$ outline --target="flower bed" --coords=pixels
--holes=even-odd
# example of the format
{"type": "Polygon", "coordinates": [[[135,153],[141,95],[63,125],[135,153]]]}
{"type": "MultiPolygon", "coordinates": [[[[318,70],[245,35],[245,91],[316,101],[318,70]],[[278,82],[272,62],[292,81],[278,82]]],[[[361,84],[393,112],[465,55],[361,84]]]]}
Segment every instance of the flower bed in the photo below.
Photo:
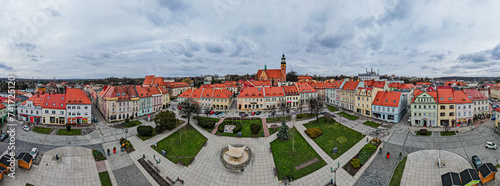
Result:
{"type": "Polygon", "coordinates": [[[343,166],[343,168],[353,176],[358,172],[361,168],[370,158],[376,151],[377,153],[378,148],[381,143],[381,141],[380,140],[372,139],[369,143],[364,146],[350,161],[343,166]]]}
{"type": "Polygon", "coordinates": [[[120,139],[121,148],[122,148],[128,153],[129,153],[135,150],[129,140],[127,140],[123,138],[120,139]]]}

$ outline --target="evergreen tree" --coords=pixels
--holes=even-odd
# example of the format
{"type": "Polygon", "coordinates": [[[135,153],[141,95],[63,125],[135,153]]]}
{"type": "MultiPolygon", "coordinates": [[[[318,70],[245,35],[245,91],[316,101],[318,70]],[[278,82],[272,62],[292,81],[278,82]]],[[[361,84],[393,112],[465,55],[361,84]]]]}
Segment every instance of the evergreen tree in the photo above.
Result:
{"type": "Polygon", "coordinates": [[[282,124],[279,130],[277,135],[280,140],[288,140],[289,137],[288,130],[289,129],[286,123],[285,117],[283,117],[282,122],[282,124]]]}

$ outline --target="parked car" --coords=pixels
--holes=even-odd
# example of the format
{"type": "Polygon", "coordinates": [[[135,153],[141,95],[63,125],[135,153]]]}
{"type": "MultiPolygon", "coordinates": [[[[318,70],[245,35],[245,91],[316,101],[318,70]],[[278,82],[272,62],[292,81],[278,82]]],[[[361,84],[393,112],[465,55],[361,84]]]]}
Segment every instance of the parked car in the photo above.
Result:
{"type": "Polygon", "coordinates": [[[220,118],[224,118],[224,115],[222,113],[217,116],[220,118]]]}
{"type": "Polygon", "coordinates": [[[260,115],[261,113],[262,112],[258,111],[257,110],[256,115],[260,115]]]}
{"type": "Polygon", "coordinates": [[[7,133],[3,133],[0,137],[0,141],[5,141],[9,136],[9,134],[7,133]]]}
{"type": "Polygon", "coordinates": [[[24,125],[23,124],[22,129],[25,131],[29,131],[30,130],[28,126],[24,125]]]}
{"type": "Polygon", "coordinates": [[[497,149],[497,145],[492,142],[487,142],[485,147],[487,148],[496,150],[497,149]]]}
{"type": "Polygon", "coordinates": [[[472,162],[476,170],[477,169],[482,165],[482,163],[478,156],[477,155],[473,155],[472,158],[472,162]]]}
{"type": "Polygon", "coordinates": [[[408,120],[408,122],[411,122],[411,117],[409,117],[408,120]]]}
{"type": "Polygon", "coordinates": [[[255,112],[251,112],[252,117],[254,114],[255,116],[255,112]]]}
{"type": "Polygon", "coordinates": [[[36,157],[38,153],[38,149],[36,148],[32,148],[31,153],[30,151],[30,155],[32,155],[33,159],[36,159],[36,157]]]}

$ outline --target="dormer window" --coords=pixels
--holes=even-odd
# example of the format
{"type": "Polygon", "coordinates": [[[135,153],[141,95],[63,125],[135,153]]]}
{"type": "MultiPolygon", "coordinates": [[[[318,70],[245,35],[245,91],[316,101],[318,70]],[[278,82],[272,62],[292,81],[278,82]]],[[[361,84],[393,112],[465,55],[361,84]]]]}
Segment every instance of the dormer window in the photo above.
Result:
{"type": "Polygon", "coordinates": [[[55,106],[55,103],[53,103],[53,106],[55,106]]]}

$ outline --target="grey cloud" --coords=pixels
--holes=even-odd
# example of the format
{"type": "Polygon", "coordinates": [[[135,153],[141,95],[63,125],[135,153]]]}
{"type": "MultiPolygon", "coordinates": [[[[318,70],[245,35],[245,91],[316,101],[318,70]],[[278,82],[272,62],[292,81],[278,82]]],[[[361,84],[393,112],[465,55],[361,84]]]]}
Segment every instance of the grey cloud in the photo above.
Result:
{"type": "Polygon", "coordinates": [[[255,65],[255,62],[247,60],[243,60],[239,62],[238,61],[237,65],[255,65]]]}
{"type": "Polygon", "coordinates": [[[479,69],[486,68],[490,67],[490,66],[495,64],[496,63],[483,64],[479,65],[476,63],[458,63],[460,64],[456,64],[450,67],[450,69],[464,69],[468,70],[473,69],[479,69]]]}
{"type": "Polygon", "coordinates": [[[166,46],[162,46],[162,48],[163,48],[169,52],[176,55],[183,55],[186,57],[190,58],[194,56],[194,52],[196,52],[200,50],[201,46],[197,43],[193,41],[190,39],[185,39],[183,40],[171,43],[170,44],[166,46]]]}
{"type": "Polygon", "coordinates": [[[14,45],[19,49],[23,49],[27,51],[25,52],[31,52],[37,48],[38,46],[36,44],[32,43],[18,43],[14,45]]]}
{"type": "Polygon", "coordinates": [[[442,53],[440,54],[435,54],[429,55],[430,59],[426,60],[426,62],[439,62],[443,61],[446,57],[446,54],[442,53]]]}
{"type": "Polygon", "coordinates": [[[220,54],[224,52],[224,48],[222,46],[212,43],[209,43],[205,44],[205,47],[207,51],[211,53],[220,54]]]}
{"type": "Polygon", "coordinates": [[[419,67],[421,68],[419,69],[424,70],[431,70],[436,71],[440,69],[438,67],[426,65],[423,65],[419,67]]]}
{"type": "Polygon", "coordinates": [[[368,45],[371,49],[376,51],[380,49],[383,43],[383,36],[380,34],[374,36],[370,36],[364,40],[366,41],[368,45]]]}
{"type": "Polygon", "coordinates": [[[7,66],[4,62],[0,62],[0,69],[9,70],[13,70],[13,67],[7,66]]]}
{"type": "Polygon", "coordinates": [[[74,57],[79,58],[81,58],[80,59],[93,61],[96,60],[108,59],[111,58],[112,54],[108,52],[103,52],[105,53],[93,53],[79,54],[74,57]]]}
{"type": "Polygon", "coordinates": [[[465,54],[461,54],[458,58],[458,60],[463,61],[480,62],[486,62],[488,59],[487,53],[483,52],[474,52],[476,53],[465,54]]]}
{"type": "Polygon", "coordinates": [[[350,34],[338,33],[340,34],[331,34],[324,36],[318,36],[311,39],[308,44],[306,48],[306,52],[309,53],[328,53],[325,51],[332,50],[338,48],[343,45],[347,41],[352,38],[352,35],[350,34]]]}
{"type": "Polygon", "coordinates": [[[40,61],[38,59],[34,58],[32,58],[31,61],[36,61],[34,62],[40,61]]]}
{"type": "Polygon", "coordinates": [[[410,1],[408,0],[397,0],[394,4],[388,5],[385,7],[385,11],[384,13],[379,20],[379,24],[391,24],[392,21],[403,19],[407,17],[410,13],[411,12],[411,8],[410,1]]]}
{"type": "Polygon", "coordinates": [[[185,4],[185,2],[181,0],[159,0],[157,1],[160,6],[168,9],[173,12],[182,12],[189,8],[189,5],[187,4],[185,4]]]}
{"type": "Polygon", "coordinates": [[[45,10],[50,13],[51,16],[56,17],[60,16],[60,12],[56,10],[50,8],[46,8],[45,10]]]}
{"type": "Polygon", "coordinates": [[[239,26],[230,34],[236,35],[247,36],[258,36],[267,34],[267,32],[268,32],[266,27],[262,25],[252,24],[254,25],[245,24],[243,24],[239,26]]]}
{"type": "Polygon", "coordinates": [[[256,47],[253,42],[244,38],[238,37],[236,38],[231,38],[230,40],[233,45],[234,45],[235,49],[230,55],[232,57],[248,57],[252,55],[254,55],[254,50],[256,47]]]}
{"type": "Polygon", "coordinates": [[[412,64],[416,62],[417,61],[411,60],[413,61],[409,61],[406,63],[411,64],[412,64]]]}
{"type": "Polygon", "coordinates": [[[490,51],[492,59],[499,60],[500,60],[500,44],[499,44],[490,51]]]}

